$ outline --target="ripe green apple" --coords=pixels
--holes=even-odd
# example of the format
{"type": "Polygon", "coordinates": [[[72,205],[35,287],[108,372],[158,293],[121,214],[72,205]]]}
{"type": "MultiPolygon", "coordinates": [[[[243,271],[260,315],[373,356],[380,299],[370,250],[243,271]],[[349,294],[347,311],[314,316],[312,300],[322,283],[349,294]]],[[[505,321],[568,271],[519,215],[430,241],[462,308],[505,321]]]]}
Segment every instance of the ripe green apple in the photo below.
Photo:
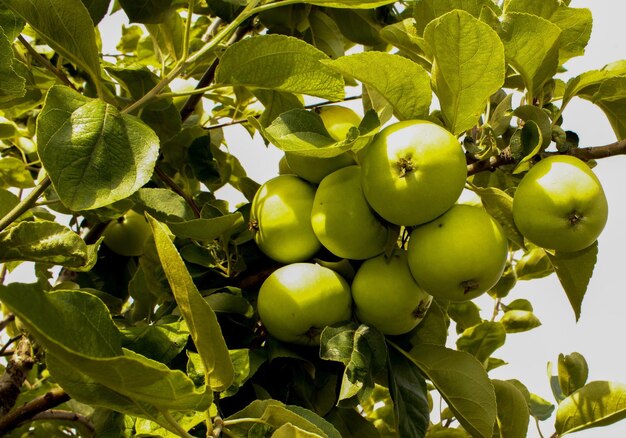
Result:
{"type": "Polygon", "coordinates": [[[362,160],[362,184],[366,199],[375,211],[387,221],[400,225],[413,226],[425,223],[436,218],[450,208],[458,199],[464,187],[467,175],[466,160],[460,144],[453,135],[440,126],[428,121],[409,120],[396,123],[385,128],[375,136],[371,144],[366,147],[362,160]]]}
{"type": "Polygon", "coordinates": [[[595,242],[605,226],[608,216],[608,203],[600,181],[588,166],[578,158],[566,155],[559,155],[545,158],[533,166],[522,179],[515,193],[513,203],[513,214],[515,223],[521,233],[534,244],[544,248],[567,252],[580,251],[595,242]]]}
{"type": "Polygon", "coordinates": [[[311,213],[311,221],[314,233],[325,248],[339,257],[357,260],[373,257],[383,252],[388,236],[388,228],[375,216],[364,197],[361,186],[361,168],[357,166],[350,166],[335,171],[322,180],[316,192],[311,213]]]}
{"type": "Polygon", "coordinates": [[[264,326],[270,334],[281,341],[305,345],[319,345],[319,337],[324,327],[350,319],[352,302],[349,283],[332,269],[309,263],[294,263],[282,267],[275,271],[265,280],[260,289],[257,304],[259,316],[264,326]]]}
{"type": "Polygon", "coordinates": [[[469,205],[457,204],[440,217],[413,230],[409,238],[408,253],[408,261],[411,272],[418,284],[427,292],[436,298],[454,301],[466,301],[477,297],[490,289],[498,282],[505,268],[508,254],[508,243],[503,231],[498,223],[481,207],[469,205]]]}
{"type": "Polygon", "coordinates": [[[103,243],[115,253],[125,256],[139,256],[143,254],[145,241],[152,233],[151,228],[144,216],[130,210],[122,217],[109,223],[103,233],[104,238],[103,243]]]}
{"type": "Polygon", "coordinates": [[[411,274],[408,264],[406,251],[398,249],[388,258],[383,254],[365,261],[359,268],[353,280],[351,288],[357,318],[362,322],[377,328],[383,333],[389,335],[398,335],[406,333],[414,328],[421,322],[430,306],[432,299],[417,283],[411,274]]]}
{"type": "Polygon", "coordinates": [[[311,211],[315,194],[315,188],[307,182],[294,175],[280,175],[266,182],[260,187],[252,201],[250,223],[251,227],[255,230],[254,239],[261,251],[274,260],[283,263],[292,263],[306,260],[312,257],[322,246],[313,232],[310,219],[311,211]]]}
{"type": "MultiPolygon", "coordinates": [[[[328,158],[304,156],[291,152],[286,152],[285,157],[290,169],[296,174],[302,178],[315,184],[320,183],[323,178],[336,170],[356,163],[353,152],[345,152],[337,156],[328,158]]],[[[353,110],[346,107],[335,105],[324,106],[316,110],[329,134],[336,141],[343,141],[346,137],[350,128],[360,125],[361,119],[353,110]]]]}

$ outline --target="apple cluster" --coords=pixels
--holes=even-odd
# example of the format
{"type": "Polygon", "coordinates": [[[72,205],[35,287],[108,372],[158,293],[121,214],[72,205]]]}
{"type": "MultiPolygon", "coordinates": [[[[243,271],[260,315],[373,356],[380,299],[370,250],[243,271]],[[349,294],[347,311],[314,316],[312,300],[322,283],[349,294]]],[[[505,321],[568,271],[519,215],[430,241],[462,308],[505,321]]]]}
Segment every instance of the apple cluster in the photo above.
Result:
{"type": "MultiPolygon", "coordinates": [[[[283,341],[309,345],[319,344],[319,334],[325,326],[351,318],[353,311],[359,321],[375,327],[385,334],[397,335],[409,332],[423,320],[433,298],[457,301],[471,300],[492,288],[502,276],[508,256],[508,243],[502,228],[481,206],[456,204],[466,182],[467,168],[464,152],[458,140],[442,127],[429,121],[411,120],[394,123],[380,131],[366,147],[357,153],[347,153],[331,158],[314,158],[287,153],[281,167],[281,174],[261,186],[252,203],[251,222],[257,245],[267,256],[286,265],[272,273],[260,288],[258,299],[259,316],[269,333],[283,341]],[[340,258],[354,261],[358,268],[350,283],[334,270],[309,262],[323,248],[340,258]],[[392,229],[400,226],[410,233],[407,247],[399,247],[392,229]]],[[[360,118],[348,108],[333,106],[324,108],[320,115],[330,134],[338,141],[343,139],[350,127],[358,125],[360,118]]]]}

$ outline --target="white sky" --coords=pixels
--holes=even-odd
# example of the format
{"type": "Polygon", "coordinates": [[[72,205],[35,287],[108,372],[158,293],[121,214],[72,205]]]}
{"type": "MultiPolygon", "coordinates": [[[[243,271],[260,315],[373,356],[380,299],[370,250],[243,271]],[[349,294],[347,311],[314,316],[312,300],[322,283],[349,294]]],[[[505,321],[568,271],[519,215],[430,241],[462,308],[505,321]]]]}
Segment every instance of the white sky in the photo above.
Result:
{"type": "MultiPolygon", "coordinates": [[[[579,352],[587,358],[590,370],[589,380],[608,380],[626,382],[624,339],[626,299],[626,284],[622,276],[624,267],[623,250],[626,244],[626,202],[623,191],[626,186],[626,155],[600,160],[595,170],[605,189],[610,207],[608,224],[600,238],[598,261],[584,302],[580,321],[575,323],[573,312],[555,275],[545,279],[518,283],[505,302],[518,298],[525,298],[531,301],[543,325],[529,332],[509,335],[505,345],[494,354],[510,364],[491,372],[490,377],[500,379],[517,378],[527,385],[529,390],[553,402],[546,374],[547,361],[556,362],[559,353],[579,352]]],[[[594,30],[585,56],[571,60],[566,66],[569,71],[562,76],[567,79],[587,70],[598,69],[610,62],[626,58],[623,33],[623,21],[626,16],[626,3],[621,0],[572,0],[571,7],[589,7],[594,17],[594,30]]],[[[271,146],[268,150],[257,136],[253,142],[242,128],[234,127],[226,130],[231,152],[239,157],[250,177],[261,183],[275,175],[280,152],[271,146]]],[[[564,128],[578,132],[582,146],[597,146],[614,142],[616,138],[603,114],[590,103],[575,99],[564,113],[564,128]]],[[[576,438],[613,438],[626,435],[626,420],[611,426],[577,433],[576,438]]],[[[118,20],[102,26],[104,43],[112,43],[111,53],[118,38],[118,20]]],[[[493,300],[485,296],[475,301],[483,309],[485,318],[492,312],[493,300]]],[[[10,275],[8,281],[33,281],[28,278],[29,268],[24,268],[10,275]]],[[[553,419],[541,423],[543,435],[548,438],[554,431],[553,419]]],[[[532,423],[528,434],[528,438],[540,438],[532,423]]],[[[223,196],[230,196],[227,191],[222,191],[223,196]]]]}

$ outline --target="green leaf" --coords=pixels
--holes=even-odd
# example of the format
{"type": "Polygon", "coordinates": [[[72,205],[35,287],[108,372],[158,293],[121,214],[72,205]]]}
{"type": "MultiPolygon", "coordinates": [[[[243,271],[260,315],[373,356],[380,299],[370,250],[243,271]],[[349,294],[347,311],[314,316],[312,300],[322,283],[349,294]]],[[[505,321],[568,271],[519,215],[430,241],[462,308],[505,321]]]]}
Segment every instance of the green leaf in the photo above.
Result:
{"type": "Polygon", "coordinates": [[[587,380],[589,371],[587,363],[585,359],[580,353],[575,352],[568,355],[559,354],[558,361],[558,371],[559,385],[561,388],[564,395],[568,396],[585,385],[587,380]]]}
{"type": "Polygon", "coordinates": [[[259,123],[264,127],[268,127],[279,115],[290,110],[303,108],[303,103],[297,96],[291,93],[269,90],[258,89],[254,90],[254,94],[264,106],[264,110],[259,119],[259,123]]]}
{"type": "Polygon", "coordinates": [[[392,105],[394,116],[401,120],[419,119],[424,118],[428,115],[432,94],[429,75],[422,66],[402,56],[381,52],[370,51],[341,57],[335,60],[327,60],[322,63],[343,74],[353,78],[365,84],[369,90],[373,89],[392,105]],[[372,69],[371,65],[376,65],[377,69],[372,69]]]}
{"type": "Polygon", "coordinates": [[[516,299],[511,302],[510,303],[505,305],[503,304],[503,308],[507,311],[516,310],[520,310],[532,312],[534,310],[532,305],[529,300],[523,299],[516,299]]]}
{"type": "Polygon", "coordinates": [[[565,5],[561,5],[552,15],[549,19],[561,29],[559,57],[559,64],[562,64],[573,57],[583,55],[586,47],[591,35],[593,21],[591,11],[585,8],[571,8],[565,5]]]}
{"type": "Polygon", "coordinates": [[[499,322],[503,324],[507,333],[516,333],[528,331],[541,325],[540,321],[532,311],[522,310],[507,310],[499,322]]]}
{"type": "Polygon", "coordinates": [[[506,338],[506,332],[504,327],[500,322],[483,321],[483,322],[465,330],[457,340],[456,344],[458,349],[473,354],[480,362],[485,363],[494,351],[504,345],[506,338]]]}
{"type": "Polygon", "coordinates": [[[464,302],[452,302],[448,305],[447,312],[449,317],[456,322],[457,333],[461,333],[465,330],[481,323],[482,319],[480,315],[480,310],[476,304],[472,301],[466,301],[464,302]]]}
{"type": "Polygon", "coordinates": [[[295,406],[288,406],[276,400],[255,400],[245,408],[225,419],[225,422],[229,430],[236,436],[249,436],[248,432],[254,424],[253,422],[246,422],[229,425],[229,420],[246,419],[244,418],[258,419],[275,429],[289,423],[307,432],[316,434],[323,437],[341,438],[340,436],[331,424],[309,411],[306,419],[302,414],[305,409],[295,406]],[[332,434],[325,433],[326,429],[332,434]],[[320,427],[322,424],[324,429],[320,427]]]}
{"type": "Polygon", "coordinates": [[[602,82],[598,90],[594,95],[592,100],[606,115],[618,139],[626,138],[626,75],[620,77],[610,78],[602,82]]]}
{"type": "Polygon", "coordinates": [[[528,91],[537,95],[545,82],[556,74],[559,57],[559,38],[562,30],[556,25],[547,20],[537,16],[524,13],[507,13],[502,23],[502,31],[500,36],[504,45],[506,59],[521,76],[528,91]]]}
{"type": "Polygon", "coordinates": [[[580,317],[582,302],[592,275],[597,258],[598,248],[597,241],[589,247],[577,252],[561,252],[557,251],[555,255],[547,254],[567,295],[575,314],[577,321],[580,317]]]}
{"type": "Polygon", "coordinates": [[[415,3],[413,11],[413,15],[416,21],[416,28],[419,35],[423,34],[425,29],[430,22],[447,13],[454,10],[461,10],[470,14],[476,18],[480,17],[481,11],[485,6],[500,15],[499,9],[492,0],[421,0],[415,3]]]}
{"type": "Polygon", "coordinates": [[[243,218],[241,213],[234,213],[207,219],[202,218],[194,219],[182,222],[169,222],[168,227],[175,236],[179,237],[202,241],[210,241],[219,237],[224,233],[234,228],[239,227],[243,224],[243,218]]]}
{"type": "Polygon", "coordinates": [[[121,330],[124,337],[122,343],[123,347],[154,360],[167,364],[185,349],[189,333],[181,322],[175,322],[167,324],[158,323],[150,325],[143,323],[121,330]]]}
{"type": "Polygon", "coordinates": [[[434,58],[432,74],[433,88],[439,99],[443,115],[447,128],[455,134],[461,133],[477,124],[490,96],[501,88],[504,83],[505,71],[504,48],[497,33],[486,24],[481,22],[467,12],[456,10],[441,16],[430,23],[425,29],[424,37],[434,58]]]}
{"type": "Polygon", "coordinates": [[[26,23],[23,19],[7,8],[3,8],[0,11],[0,26],[10,42],[13,42],[23,30],[26,23]]]}
{"type": "Polygon", "coordinates": [[[158,23],[164,21],[171,12],[174,0],[146,0],[139,2],[132,0],[119,0],[119,3],[131,22],[148,23],[158,23]]]}
{"type": "Polygon", "coordinates": [[[499,437],[506,438],[526,438],[528,429],[529,417],[529,411],[525,397],[516,386],[509,382],[500,380],[492,380],[495,391],[497,403],[497,411],[499,431],[499,437]]]}
{"type": "Polygon", "coordinates": [[[340,32],[339,28],[334,20],[321,10],[314,9],[308,16],[310,32],[307,36],[308,42],[324,52],[333,59],[343,56],[345,52],[343,39],[340,32]]]}
{"type": "Polygon", "coordinates": [[[92,20],[95,25],[97,25],[107,13],[110,4],[110,0],[81,0],[87,9],[92,20]]]}
{"type": "Polygon", "coordinates": [[[90,270],[96,261],[96,251],[94,246],[88,246],[80,236],[68,228],[58,223],[49,221],[28,222],[24,221],[0,232],[0,258],[1,262],[18,261],[32,261],[64,266],[74,270],[83,271],[90,270]]]}
{"type": "Polygon", "coordinates": [[[414,347],[409,353],[411,359],[433,384],[440,393],[462,426],[473,436],[478,437],[491,438],[494,424],[496,420],[496,399],[494,389],[482,364],[468,353],[457,351],[440,346],[423,344],[414,347]]]}
{"type": "Polygon", "coordinates": [[[556,407],[551,403],[535,394],[530,393],[529,407],[531,415],[541,421],[548,420],[552,415],[556,407]]]}
{"type": "Polygon", "coordinates": [[[13,157],[5,157],[0,159],[0,187],[9,188],[7,187],[26,188],[30,188],[36,186],[32,176],[25,163],[20,159],[13,157]]]}
{"type": "MultiPolygon", "coordinates": [[[[533,122],[538,126],[541,134],[541,145],[543,149],[550,144],[551,138],[551,125],[552,123],[547,113],[542,109],[532,105],[524,105],[515,109],[513,115],[524,121],[524,123],[533,122]]],[[[526,155],[532,151],[530,150],[526,150],[526,155]]]]}
{"type": "Polygon", "coordinates": [[[414,61],[426,67],[430,68],[430,62],[425,57],[424,44],[424,39],[418,34],[415,19],[411,18],[407,18],[399,22],[388,25],[381,29],[380,34],[381,38],[401,50],[402,54],[407,56],[414,61]]]}
{"type": "Polygon", "coordinates": [[[136,203],[134,208],[140,213],[146,211],[158,220],[172,222],[184,220],[189,220],[194,218],[194,213],[190,207],[182,197],[171,190],[158,188],[141,188],[134,194],[132,198],[136,203]]]}
{"type": "Polygon", "coordinates": [[[554,268],[545,250],[539,247],[530,247],[528,251],[519,259],[515,265],[515,274],[518,280],[528,280],[542,278],[554,272],[554,268]]]}
{"type": "Polygon", "coordinates": [[[157,47],[157,50],[162,52],[174,60],[179,61],[183,56],[183,43],[185,31],[185,23],[182,17],[177,13],[172,12],[164,16],[164,19],[159,23],[150,23],[144,24],[152,37],[154,43],[157,47]]]}
{"type": "Polygon", "coordinates": [[[13,51],[11,41],[1,26],[0,29],[0,73],[2,80],[0,83],[0,103],[4,103],[23,96],[26,94],[26,80],[15,71],[14,64],[17,62],[13,51]]]}
{"type": "Polygon", "coordinates": [[[335,408],[324,417],[333,424],[343,438],[380,438],[380,434],[374,425],[357,412],[355,409],[345,408],[335,408]]]}
{"type": "Polygon", "coordinates": [[[346,366],[339,395],[339,402],[345,400],[352,402],[353,398],[371,390],[374,386],[374,376],[386,367],[387,349],[385,343],[384,336],[376,330],[365,325],[357,326],[353,323],[339,327],[329,326],[323,330],[320,339],[320,355],[322,359],[341,362],[346,366]]]}
{"type": "Polygon", "coordinates": [[[321,435],[304,430],[295,426],[290,423],[286,423],[281,426],[273,433],[272,432],[271,438],[317,438],[321,437],[321,435]]]}
{"type": "Polygon", "coordinates": [[[394,349],[389,349],[389,368],[388,372],[389,390],[393,401],[396,426],[399,437],[417,437],[424,436],[429,425],[429,411],[426,384],[424,378],[417,367],[409,360],[394,349]]]}
{"type": "Polygon", "coordinates": [[[521,130],[516,131],[511,139],[511,150],[514,155],[523,155],[523,157],[512,171],[513,174],[518,174],[527,171],[531,168],[532,159],[541,152],[543,140],[542,134],[537,124],[533,121],[527,121],[521,130]]]}
{"type": "Polygon", "coordinates": [[[172,371],[161,363],[153,361],[121,347],[121,335],[115,326],[105,305],[94,295],[80,291],[57,291],[45,293],[36,285],[14,283],[0,288],[0,298],[23,322],[30,333],[47,349],[48,361],[52,359],[68,374],[73,374],[79,388],[88,395],[94,388],[84,388],[92,381],[107,389],[112,399],[118,398],[122,401],[130,401],[159,409],[187,410],[194,409],[201,410],[209,407],[213,395],[205,389],[197,390],[191,381],[181,371],[172,371]]]}
{"type": "Polygon", "coordinates": [[[49,91],[37,122],[38,151],[43,164],[61,201],[71,210],[86,210],[105,206],[131,195],[150,180],[158,154],[159,141],[154,132],[136,117],[121,113],[117,108],[96,99],[89,99],[66,87],[54,86],[49,91]]]}
{"type": "Polygon", "coordinates": [[[507,238],[521,248],[525,248],[524,238],[517,228],[514,221],[512,212],[513,198],[508,194],[502,190],[495,187],[487,187],[481,188],[477,187],[473,189],[480,197],[485,210],[500,224],[507,238]]]}
{"type": "Polygon", "coordinates": [[[315,96],[335,101],[343,99],[344,95],[344,80],[340,75],[327,66],[323,65],[320,61],[328,58],[323,52],[301,40],[283,35],[263,35],[245,39],[230,46],[221,57],[216,76],[216,84],[239,85],[255,88],[267,89],[315,96]]]}
{"type": "Polygon", "coordinates": [[[505,0],[504,5],[504,13],[518,12],[536,15],[543,18],[547,18],[551,17],[558,7],[558,0],[546,0],[539,2],[532,0],[505,0]]]}
{"type": "Polygon", "coordinates": [[[573,97],[578,95],[591,101],[594,95],[605,80],[626,75],[626,60],[622,60],[606,65],[600,70],[592,70],[584,73],[569,80],[566,85],[563,98],[565,104],[573,97]]]}
{"type": "Polygon", "coordinates": [[[199,293],[176,248],[170,239],[163,225],[149,216],[149,222],[152,228],[158,254],[169,283],[181,313],[184,317],[197,350],[201,357],[205,371],[205,381],[214,391],[220,391],[228,388],[234,379],[234,369],[218,322],[215,314],[209,305],[199,293]]]}
{"type": "Polygon", "coordinates": [[[17,205],[18,205],[20,200],[16,195],[9,191],[4,189],[0,188],[0,218],[4,217],[8,213],[17,205]]]}
{"type": "Polygon", "coordinates": [[[99,51],[97,47],[94,26],[88,11],[81,0],[3,0],[3,3],[29,23],[35,30],[51,47],[65,58],[85,70],[96,84],[101,84],[99,51]]]}
{"type": "Polygon", "coordinates": [[[560,403],[557,410],[555,427],[558,434],[562,435],[590,428],[609,425],[626,418],[626,384],[603,381],[594,381],[589,383],[569,396],[560,403]]]}

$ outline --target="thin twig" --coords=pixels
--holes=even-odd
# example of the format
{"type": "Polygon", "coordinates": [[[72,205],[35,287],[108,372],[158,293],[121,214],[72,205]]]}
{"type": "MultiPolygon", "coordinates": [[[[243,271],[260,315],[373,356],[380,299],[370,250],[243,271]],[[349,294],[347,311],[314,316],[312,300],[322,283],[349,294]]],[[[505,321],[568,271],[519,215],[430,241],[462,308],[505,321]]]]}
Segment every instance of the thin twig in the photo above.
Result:
{"type": "Polygon", "coordinates": [[[50,409],[45,411],[44,411],[37,414],[30,419],[31,421],[42,420],[50,420],[67,421],[74,422],[78,423],[83,426],[93,435],[95,434],[95,428],[92,422],[84,416],[74,412],[70,411],[50,409]]]}
{"type": "MultiPolygon", "coordinates": [[[[9,360],[6,368],[2,376],[0,376],[0,426],[3,421],[2,417],[7,415],[14,405],[20,393],[21,388],[26,378],[27,373],[34,366],[34,360],[31,351],[31,344],[27,337],[21,336],[13,355],[9,360]]],[[[2,430],[0,427],[0,436],[2,436],[2,430]]]]}
{"type": "Polygon", "coordinates": [[[155,172],[162,181],[167,185],[175,192],[185,199],[186,203],[191,207],[196,217],[200,217],[200,210],[198,206],[192,198],[183,190],[162,170],[158,167],[155,167],[155,172]]]}
{"type": "MultiPolygon", "coordinates": [[[[237,119],[226,122],[221,123],[204,127],[205,130],[210,130],[227,127],[233,125],[241,124],[248,122],[248,118],[244,119],[237,119]]],[[[331,101],[325,101],[318,103],[304,106],[305,109],[312,109],[328,105],[335,105],[339,102],[331,101]]],[[[360,99],[362,98],[362,95],[356,95],[345,98],[342,102],[360,99]]],[[[261,117],[258,115],[253,117],[256,118],[261,117]]]]}
{"type": "Polygon", "coordinates": [[[74,85],[61,70],[56,67],[45,57],[36,51],[21,34],[17,37],[20,42],[32,56],[36,59],[48,70],[52,73],[64,84],[76,90],[76,88],[74,85]]]}
{"type": "MultiPolygon", "coordinates": [[[[12,314],[8,314],[1,322],[0,320],[0,332],[4,330],[9,324],[15,320],[15,315],[11,313],[12,314]]],[[[2,284],[1,281],[0,284],[2,284]]]]}
{"type": "MultiPolygon", "coordinates": [[[[626,139],[602,146],[579,148],[573,148],[567,151],[565,155],[570,155],[585,161],[594,160],[620,155],[626,155],[626,139]]],[[[485,160],[472,163],[467,166],[468,172],[468,176],[484,171],[492,171],[501,166],[508,164],[513,164],[516,162],[512,155],[506,149],[499,155],[485,160]]],[[[563,155],[557,152],[555,153],[546,153],[545,156],[554,155],[563,155]]]]}
{"type": "Polygon", "coordinates": [[[9,339],[0,349],[0,355],[3,355],[8,348],[9,347],[15,342],[19,340],[22,336],[22,334],[19,334],[9,339]]]}
{"type": "Polygon", "coordinates": [[[0,417],[0,436],[12,430],[24,422],[32,418],[36,415],[42,412],[53,408],[69,400],[70,396],[64,392],[62,388],[56,388],[43,395],[32,400],[24,405],[17,408],[8,413],[4,417],[0,417]]]}
{"type": "Polygon", "coordinates": [[[0,233],[24,213],[34,206],[38,199],[45,191],[51,183],[50,177],[46,176],[25,198],[0,220],[0,233]]]}

